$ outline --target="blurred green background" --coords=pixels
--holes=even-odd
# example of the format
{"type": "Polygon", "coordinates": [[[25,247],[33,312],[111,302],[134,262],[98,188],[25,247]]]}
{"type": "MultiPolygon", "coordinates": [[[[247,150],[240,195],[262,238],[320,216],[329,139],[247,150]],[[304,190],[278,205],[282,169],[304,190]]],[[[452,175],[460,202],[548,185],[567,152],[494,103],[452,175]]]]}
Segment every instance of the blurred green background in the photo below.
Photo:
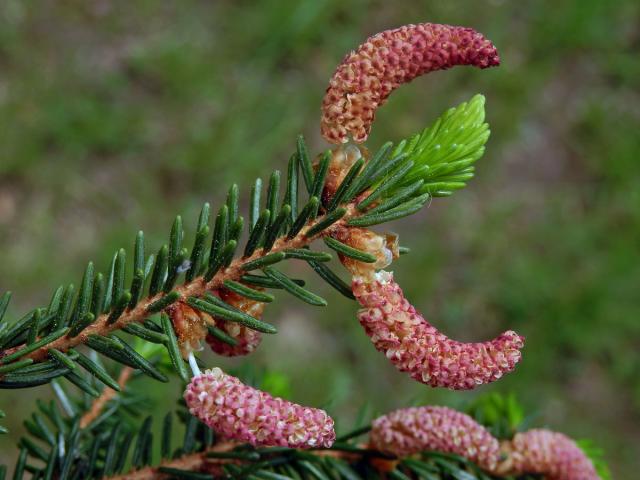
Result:
{"type": "MultiPolygon", "coordinates": [[[[79,277],[88,258],[105,270],[114,249],[132,245],[136,229],[143,228],[154,251],[164,240],[174,215],[180,212],[191,227],[203,201],[220,202],[230,182],[239,182],[246,200],[251,179],[285,167],[297,133],[303,132],[315,153],[327,147],[319,135],[319,105],[330,75],[345,53],[373,33],[407,23],[427,21],[471,26],[486,34],[500,48],[502,67],[485,71],[463,68],[435,73],[400,89],[380,111],[368,144],[373,148],[421,129],[445,109],[480,93],[485,94],[492,137],[470,187],[448,199],[438,200],[414,218],[392,225],[413,253],[394,264],[395,274],[418,309],[453,338],[480,341],[511,327],[528,338],[523,361],[514,374],[478,391],[515,391],[538,421],[576,437],[590,437],[605,448],[616,478],[630,478],[640,454],[640,90],[640,4],[637,0],[473,1],[274,0],[255,2],[234,0],[209,2],[5,1],[0,4],[0,291],[14,290],[13,316],[34,305],[47,302],[53,287],[79,277]]],[[[425,388],[399,373],[374,349],[355,319],[356,304],[336,295],[309,270],[292,264],[316,291],[330,299],[330,308],[318,309],[284,298],[267,310],[266,319],[278,325],[280,334],[267,338],[250,361],[288,377],[290,398],[311,405],[326,405],[347,427],[358,408],[367,402],[378,412],[417,402],[465,406],[478,392],[446,392],[425,388]]],[[[34,399],[50,395],[45,388],[0,393],[11,435],[0,437],[0,464],[12,457],[22,418],[32,410],[34,399]]],[[[179,394],[179,385],[148,382],[152,411],[164,412],[179,394]]],[[[221,363],[232,369],[248,360],[237,359],[221,363]]]]}

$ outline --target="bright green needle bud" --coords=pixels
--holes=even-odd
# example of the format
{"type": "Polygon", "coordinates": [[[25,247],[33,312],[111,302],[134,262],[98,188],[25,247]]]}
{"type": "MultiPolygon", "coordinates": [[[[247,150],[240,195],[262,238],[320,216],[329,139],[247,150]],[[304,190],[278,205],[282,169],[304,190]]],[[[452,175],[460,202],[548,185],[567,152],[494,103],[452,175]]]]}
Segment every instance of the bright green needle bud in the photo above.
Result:
{"type": "Polygon", "coordinates": [[[372,174],[376,181],[371,199],[362,203],[364,207],[407,191],[408,186],[416,186],[411,193],[412,197],[427,193],[433,197],[441,197],[450,195],[455,191],[465,187],[474,174],[474,163],[484,154],[484,146],[490,135],[489,126],[484,120],[484,96],[476,95],[469,101],[447,111],[431,126],[399,143],[391,155],[387,165],[380,171],[381,175],[372,174]]]}
{"type": "MultiPolygon", "coordinates": [[[[413,162],[412,166],[384,197],[388,198],[402,189],[420,180],[424,182],[419,190],[420,194],[428,193],[432,196],[447,196],[466,186],[466,182],[474,176],[474,163],[483,155],[490,132],[488,124],[484,122],[485,118],[484,106],[485,96],[477,94],[469,101],[447,111],[430,127],[401,143],[392,156],[406,155],[404,162],[413,162]]],[[[384,185],[386,179],[393,175],[392,171],[380,181],[380,185],[384,185]]]]}
{"type": "Polygon", "coordinates": [[[431,126],[401,142],[393,149],[390,143],[385,145],[367,165],[361,175],[364,179],[353,189],[357,192],[368,190],[368,195],[359,202],[357,208],[365,215],[351,221],[350,225],[367,226],[411,214],[418,210],[432,197],[449,196],[456,190],[462,189],[474,175],[474,164],[483,154],[490,132],[488,124],[484,122],[485,116],[484,107],[485,97],[477,94],[469,101],[447,111],[431,126]]]}

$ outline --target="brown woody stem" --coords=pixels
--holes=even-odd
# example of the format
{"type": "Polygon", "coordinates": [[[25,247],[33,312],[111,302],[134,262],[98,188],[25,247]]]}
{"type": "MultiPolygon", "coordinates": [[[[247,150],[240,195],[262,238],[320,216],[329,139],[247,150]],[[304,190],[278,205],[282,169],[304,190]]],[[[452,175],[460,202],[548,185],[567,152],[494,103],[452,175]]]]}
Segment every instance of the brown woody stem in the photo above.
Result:
{"type": "Polygon", "coordinates": [[[110,478],[109,480],[146,480],[171,478],[171,474],[163,474],[159,468],[173,468],[188,471],[201,471],[206,466],[214,467],[234,460],[222,459],[213,459],[207,458],[207,454],[213,452],[224,452],[232,450],[237,444],[230,442],[225,442],[216,445],[204,451],[192,454],[185,455],[181,457],[163,462],[154,467],[150,466],[136,471],[131,471],[127,473],[110,478]]]}
{"type": "MultiPolygon", "coordinates": [[[[98,416],[105,406],[117,393],[116,391],[107,386],[105,386],[104,390],[98,398],[94,400],[90,409],[81,417],[80,424],[80,428],[85,428],[98,416]]],[[[118,379],[118,384],[122,390],[123,389],[133,373],[133,368],[125,365],[120,372],[118,379]]]]}
{"type": "MultiPolygon", "coordinates": [[[[107,480],[150,480],[171,478],[171,474],[166,474],[162,472],[161,468],[172,468],[194,472],[206,472],[214,475],[222,475],[222,465],[230,463],[243,463],[243,460],[234,459],[209,458],[207,454],[214,453],[229,452],[240,445],[234,442],[222,442],[200,452],[186,455],[179,458],[165,461],[156,466],[151,466],[135,471],[131,471],[127,473],[106,479],[107,480]]],[[[329,456],[335,458],[340,458],[351,461],[357,458],[358,454],[353,452],[346,452],[335,450],[317,450],[312,452],[318,456],[329,456]]],[[[219,478],[216,476],[212,476],[212,478],[219,478]]]]}

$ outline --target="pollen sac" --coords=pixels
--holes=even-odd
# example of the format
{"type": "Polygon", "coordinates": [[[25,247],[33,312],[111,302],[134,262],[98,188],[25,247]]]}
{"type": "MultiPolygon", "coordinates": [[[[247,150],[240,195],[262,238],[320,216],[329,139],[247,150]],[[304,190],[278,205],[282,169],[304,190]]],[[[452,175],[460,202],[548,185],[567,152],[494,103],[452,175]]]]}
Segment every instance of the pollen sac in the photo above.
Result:
{"type": "Polygon", "coordinates": [[[384,103],[393,90],[417,77],[432,71],[447,69],[457,65],[467,65],[483,68],[499,65],[499,56],[493,44],[482,35],[470,28],[436,24],[425,23],[416,25],[409,25],[375,34],[344,58],[331,79],[322,103],[321,134],[328,141],[335,144],[346,143],[350,135],[356,143],[364,142],[367,138],[374,120],[376,109],[384,103]]]}
{"type": "Polygon", "coordinates": [[[495,381],[514,369],[521,358],[520,350],[524,344],[524,338],[512,331],[505,332],[493,340],[480,343],[465,343],[452,340],[440,332],[422,317],[406,299],[400,286],[394,281],[392,272],[380,271],[371,276],[355,276],[352,282],[352,290],[357,300],[364,308],[358,312],[358,319],[377,349],[382,352],[400,371],[408,373],[413,379],[431,386],[460,390],[472,389],[480,385],[495,381]]]}
{"type": "Polygon", "coordinates": [[[279,446],[295,448],[329,448],[335,440],[334,421],[324,410],[303,406],[287,401],[246,385],[235,377],[226,374],[217,367],[194,377],[184,392],[184,398],[191,414],[197,417],[227,440],[250,443],[255,446],[279,446]]]}
{"type": "Polygon", "coordinates": [[[202,349],[201,342],[206,336],[206,325],[207,321],[211,321],[210,317],[206,313],[197,311],[183,302],[179,302],[168,307],[166,311],[171,320],[177,336],[182,355],[186,359],[191,351],[198,351],[202,349]]]}
{"type": "Polygon", "coordinates": [[[410,456],[420,452],[429,450],[460,455],[488,471],[493,471],[500,457],[500,444],[487,430],[468,415],[446,407],[432,406],[423,406],[397,410],[374,420],[370,434],[370,443],[373,448],[401,457],[410,456]]]}
{"type": "Polygon", "coordinates": [[[541,474],[549,480],[596,480],[600,478],[591,461],[574,441],[564,434],[543,429],[536,429],[516,434],[512,440],[509,448],[510,452],[507,462],[510,466],[511,474],[519,475],[524,474],[541,474]]]}
{"type": "MultiPolygon", "coordinates": [[[[213,324],[237,341],[236,345],[232,345],[217,338],[210,334],[206,336],[206,341],[213,351],[218,354],[224,356],[240,356],[252,353],[259,345],[262,339],[261,333],[236,323],[222,320],[214,317],[213,324]]],[[[225,289],[221,289],[218,294],[222,300],[234,307],[248,314],[257,319],[261,319],[264,309],[264,303],[248,299],[225,289]]]]}
{"type": "Polygon", "coordinates": [[[341,262],[353,276],[362,276],[371,277],[378,270],[388,267],[393,261],[399,257],[399,244],[398,235],[391,233],[387,233],[382,235],[365,228],[351,227],[336,228],[332,234],[333,238],[352,247],[372,255],[377,258],[374,263],[367,263],[339,254],[339,258],[341,262]]]}

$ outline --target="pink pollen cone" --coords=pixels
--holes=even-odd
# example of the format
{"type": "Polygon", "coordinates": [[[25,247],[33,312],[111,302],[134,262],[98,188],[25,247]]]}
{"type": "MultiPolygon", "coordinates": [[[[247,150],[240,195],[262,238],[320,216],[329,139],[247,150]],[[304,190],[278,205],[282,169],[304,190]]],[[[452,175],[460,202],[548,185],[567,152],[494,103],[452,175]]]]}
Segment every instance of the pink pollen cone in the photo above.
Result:
{"type": "Polygon", "coordinates": [[[377,108],[384,103],[393,90],[417,77],[432,71],[447,69],[457,65],[467,65],[483,68],[499,65],[500,61],[497,51],[493,44],[481,34],[471,28],[425,23],[416,25],[409,25],[375,34],[344,58],[331,79],[322,103],[321,134],[328,141],[335,144],[346,143],[350,134],[355,142],[360,143],[367,139],[377,108]]]}
{"type": "Polygon", "coordinates": [[[572,439],[563,434],[543,429],[534,429],[523,433],[519,433],[514,436],[510,446],[510,456],[512,472],[518,474],[530,473],[543,474],[547,480],[596,480],[600,478],[590,460],[572,439]]]}
{"type": "Polygon", "coordinates": [[[371,447],[403,458],[427,450],[457,454],[475,463],[482,468],[492,472],[500,457],[500,444],[487,430],[468,415],[446,407],[432,406],[423,406],[397,410],[374,420],[370,436],[371,447]]]}
{"type": "Polygon", "coordinates": [[[194,377],[184,392],[184,398],[191,414],[195,416],[226,439],[249,443],[255,446],[281,446],[295,448],[319,448],[330,447],[335,440],[334,421],[325,411],[295,404],[243,384],[240,380],[223,372],[217,367],[194,377]]]}
{"type": "Polygon", "coordinates": [[[479,385],[495,381],[514,369],[521,356],[520,350],[524,344],[524,338],[512,331],[505,332],[493,340],[480,343],[466,343],[455,341],[441,333],[419,314],[405,298],[401,288],[393,279],[392,273],[381,271],[371,276],[353,276],[352,288],[355,297],[364,308],[358,312],[358,319],[377,349],[385,354],[400,371],[407,372],[416,380],[434,387],[444,387],[456,390],[472,389],[479,385]]]}

